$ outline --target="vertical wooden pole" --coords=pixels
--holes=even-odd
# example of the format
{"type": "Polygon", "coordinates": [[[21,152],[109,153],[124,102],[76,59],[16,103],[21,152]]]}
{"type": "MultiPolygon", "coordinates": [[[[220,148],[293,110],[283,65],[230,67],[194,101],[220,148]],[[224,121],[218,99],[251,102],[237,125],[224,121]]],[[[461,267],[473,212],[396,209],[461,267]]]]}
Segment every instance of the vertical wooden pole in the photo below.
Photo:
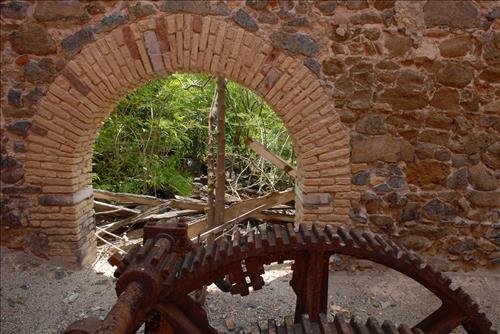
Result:
{"type": "Polygon", "coordinates": [[[216,153],[215,142],[216,111],[217,89],[214,94],[214,95],[208,117],[208,138],[207,171],[208,204],[207,217],[207,223],[209,228],[215,227],[214,218],[215,209],[214,207],[215,199],[214,201],[215,193],[215,157],[216,153]]]}
{"type": "Polygon", "coordinates": [[[216,182],[215,205],[214,225],[217,226],[224,223],[225,193],[225,98],[226,82],[224,77],[220,76],[219,75],[217,85],[217,156],[216,169],[217,177],[216,182]]]}

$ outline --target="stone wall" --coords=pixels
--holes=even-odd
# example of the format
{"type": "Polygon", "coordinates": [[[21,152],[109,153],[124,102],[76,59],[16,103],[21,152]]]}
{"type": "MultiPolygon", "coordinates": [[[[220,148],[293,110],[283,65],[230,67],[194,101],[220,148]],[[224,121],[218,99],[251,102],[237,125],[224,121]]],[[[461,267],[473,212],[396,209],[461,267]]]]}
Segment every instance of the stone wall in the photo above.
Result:
{"type": "Polygon", "coordinates": [[[221,74],[257,92],[273,107],[288,129],[299,155],[299,175],[297,185],[297,207],[301,221],[365,226],[388,235],[405,246],[425,254],[446,269],[462,266],[490,266],[500,263],[499,189],[500,167],[500,9],[496,1],[312,1],[240,1],[54,1],[6,1],[1,3],[2,107],[2,225],[2,245],[27,249],[38,255],[76,266],[91,260],[95,246],[90,180],[92,147],[103,121],[120,98],[149,80],[175,72],[203,72],[221,74]]]}

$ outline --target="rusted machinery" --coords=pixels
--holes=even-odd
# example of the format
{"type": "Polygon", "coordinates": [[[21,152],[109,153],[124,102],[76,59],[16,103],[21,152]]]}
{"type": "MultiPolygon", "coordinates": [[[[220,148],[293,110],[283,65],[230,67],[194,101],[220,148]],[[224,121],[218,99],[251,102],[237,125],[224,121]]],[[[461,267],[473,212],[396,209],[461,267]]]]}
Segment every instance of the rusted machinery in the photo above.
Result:
{"type": "Polygon", "coordinates": [[[297,297],[294,318],[286,318],[282,326],[277,326],[275,320],[270,320],[266,330],[256,329],[255,333],[387,333],[415,333],[440,334],[447,333],[461,325],[468,333],[493,334],[491,323],[466,293],[460,288],[453,290],[450,286],[450,279],[435,270],[415,254],[402,249],[391,241],[369,232],[353,229],[312,226],[311,230],[300,224],[298,231],[291,226],[274,225],[271,229],[255,229],[243,236],[236,229],[231,238],[210,236],[203,245],[193,245],[187,237],[187,224],[177,221],[171,221],[167,223],[149,222],[144,229],[144,245],[135,247],[124,257],[116,256],[110,257],[110,263],[118,267],[114,275],[118,278],[116,289],[119,299],[104,320],[89,318],[73,323],[64,333],[134,333],[145,323],[145,333],[218,333],[210,324],[204,309],[187,294],[213,282],[223,291],[233,294],[248,295],[251,287],[255,290],[263,288],[264,265],[287,260],[294,260],[291,285],[297,297]],[[396,328],[391,322],[384,322],[381,326],[371,317],[364,325],[354,320],[348,321],[337,315],[332,323],[326,320],[327,307],[329,258],[334,254],[347,255],[372,261],[387,266],[417,281],[437,296],[443,302],[439,308],[412,328],[402,325],[396,328]]]}

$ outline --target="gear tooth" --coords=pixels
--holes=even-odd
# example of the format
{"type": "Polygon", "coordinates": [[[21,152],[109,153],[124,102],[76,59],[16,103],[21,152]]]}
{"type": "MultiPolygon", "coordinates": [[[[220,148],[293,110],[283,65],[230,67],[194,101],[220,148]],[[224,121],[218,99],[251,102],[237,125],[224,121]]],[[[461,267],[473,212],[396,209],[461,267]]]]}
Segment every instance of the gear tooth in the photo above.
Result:
{"type": "Polygon", "coordinates": [[[350,325],[353,330],[353,333],[366,333],[366,331],[365,327],[360,320],[355,317],[352,317],[350,321],[350,325]]]}
{"type": "Polygon", "coordinates": [[[214,260],[216,262],[220,261],[220,260],[226,256],[226,252],[227,244],[226,240],[224,236],[223,236],[217,241],[217,245],[214,260]]]}
{"type": "Polygon", "coordinates": [[[212,263],[216,253],[217,244],[215,241],[215,237],[213,233],[211,233],[207,238],[207,240],[205,248],[206,250],[202,261],[202,265],[205,265],[209,263],[212,263]]]}
{"type": "Polygon", "coordinates": [[[256,233],[254,233],[255,246],[255,250],[258,250],[263,248],[263,246],[267,246],[267,240],[263,241],[263,235],[258,227],[256,233]],[[265,241],[266,245],[263,244],[265,241]]]}
{"type": "Polygon", "coordinates": [[[356,229],[351,229],[349,232],[351,236],[355,243],[356,244],[357,244],[364,247],[367,245],[367,240],[365,239],[360,231],[356,229]]]}
{"type": "Polygon", "coordinates": [[[333,227],[332,226],[328,224],[327,226],[326,224],[324,231],[325,229],[325,235],[329,243],[333,243],[334,241],[334,236],[336,236],[336,234],[333,227]]]}
{"type": "MultiPolygon", "coordinates": [[[[163,279],[166,280],[169,276],[171,274],[175,272],[175,265],[178,259],[178,255],[175,253],[168,253],[160,264],[159,269],[163,279]]],[[[182,269],[182,264],[181,267],[182,269]]]]}
{"type": "Polygon", "coordinates": [[[372,333],[377,334],[381,334],[383,333],[379,323],[378,322],[374,317],[370,317],[367,319],[366,326],[370,331],[372,333]]]}
{"type": "Polygon", "coordinates": [[[377,234],[375,234],[375,239],[381,246],[383,248],[383,252],[388,253],[386,254],[390,256],[393,252],[394,251],[392,248],[387,242],[387,240],[381,236],[377,234]]]}
{"type": "Polygon", "coordinates": [[[337,330],[339,334],[347,334],[352,333],[352,332],[349,327],[350,327],[343,316],[340,314],[336,314],[334,319],[334,323],[337,330]]]}
{"type": "Polygon", "coordinates": [[[193,264],[191,267],[190,271],[192,272],[197,268],[201,267],[205,254],[206,251],[205,246],[199,246],[197,250],[193,260],[193,264]]]}
{"type": "Polygon", "coordinates": [[[343,243],[350,247],[354,246],[358,246],[350,235],[348,230],[345,228],[341,226],[340,225],[337,229],[337,233],[341,239],[343,243]]]}
{"type": "Polygon", "coordinates": [[[321,241],[320,229],[319,229],[317,224],[315,223],[312,224],[311,233],[311,242],[313,243],[317,243],[321,241]]]}
{"type": "Polygon", "coordinates": [[[253,230],[251,228],[246,235],[247,249],[248,252],[250,252],[254,250],[255,248],[255,234],[253,230]]]}
{"type": "Polygon", "coordinates": [[[373,250],[378,251],[382,248],[381,244],[377,241],[373,233],[369,232],[371,231],[364,231],[362,232],[362,236],[367,240],[369,247],[373,250]]]}
{"type": "Polygon", "coordinates": [[[398,328],[399,333],[402,334],[412,334],[412,332],[410,328],[406,325],[404,324],[400,324],[398,328]]]}
{"type": "Polygon", "coordinates": [[[310,243],[310,233],[305,224],[300,224],[299,227],[299,232],[297,235],[298,242],[302,244],[310,243]]]}
{"type": "Polygon", "coordinates": [[[272,239],[274,239],[275,243],[278,247],[282,246],[284,242],[283,241],[282,228],[281,226],[277,224],[273,224],[272,227],[272,231],[270,231],[270,236],[272,233],[272,239]]]}
{"type": "Polygon", "coordinates": [[[291,245],[293,245],[297,244],[297,235],[292,224],[287,224],[286,229],[286,233],[290,241],[291,245]]]}
{"type": "Polygon", "coordinates": [[[444,273],[439,272],[439,282],[444,285],[448,287],[451,285],[452,281],[450,278],[443,274],[444,273]]]}
{"type": "Polygon", "coordinates": [[[391,322],[387,320],[385,320],[382,325],[382,328],[385,333],[390,334],[397,334],[397,330],[394,324],[391,322]]]}
{"type": "Polygon", "coordinates": [[[136,252],[135,257],[136,261],[141,262],[143,261],[146,255],[149,251],[150,249],[153,245],[153,239],[147,239],[142,248],[141,248],[136,252]]]}
{"type": "Polygon", "coordinates": [[[181,273],[184,275],[191,271],[191,269],[193,262],[194,256],[194,252],[192,251],[190,251],[185,255],[183,263],[181,267],[181,273]]]}

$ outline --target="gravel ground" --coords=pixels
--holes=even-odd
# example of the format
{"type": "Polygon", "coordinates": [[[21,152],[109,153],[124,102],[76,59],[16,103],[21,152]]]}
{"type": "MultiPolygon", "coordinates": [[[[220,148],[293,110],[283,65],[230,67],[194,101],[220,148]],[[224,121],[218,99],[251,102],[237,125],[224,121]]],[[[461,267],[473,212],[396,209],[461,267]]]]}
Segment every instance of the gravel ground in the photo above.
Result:
{"type": "MultiPolygon", "coordinates": [[[[0,249],[1,285],[1,317],[0,334],[20,333],[39,334],[60,333],[72,322],[83,317],[92,316],[103,317],[115,301],[113,270],[106,262],[104,256],[90,266],[80,271],[69,271],[23,253],[0,249]]],[[[331,273],[329,295],[330,315],[339,312],[349,316],[355,316],[365,319],[370,315],[380,319],[390,319],[412,325],[439,306],[437,298],[412,280],[394,271],[374,266],[367,270],[354,272],[343,271],[331,273]]],[[[291,277],[290,263],[268,266],[264,279],[267,284],[262,290],[250,293],[247,297],[234,296],[220,292],[214,285],[208,287],[207,308],[209,317],[214,327],[223,331],[236,327],[250,328],[251,324],[263,323],[269,318],[281,319],[285,316],[293,314],[295,300],[294,295],[288,283],[291,277]]],[[[487,271],[482,270],[466,273],[448,273],[455,283],[462,286],[479,304],[495,325],[495,329],[500,329],[500,271],[487,271]]],[[[452,333],[464,333],[460,329],[452,333]]]]}

